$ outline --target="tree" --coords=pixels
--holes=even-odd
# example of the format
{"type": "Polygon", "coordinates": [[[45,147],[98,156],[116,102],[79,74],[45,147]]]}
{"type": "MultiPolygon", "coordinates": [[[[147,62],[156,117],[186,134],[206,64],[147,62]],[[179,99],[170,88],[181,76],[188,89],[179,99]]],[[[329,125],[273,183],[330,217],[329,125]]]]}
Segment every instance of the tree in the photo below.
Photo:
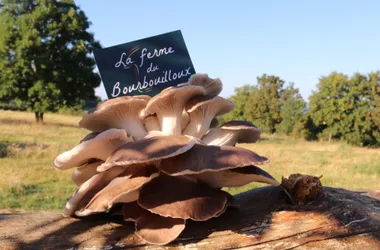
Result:
{"type": "Polygon", "coordinates": [[[256,77],[258,82],[256,86],[252,90],[245,107],[245,113],[248,120],[252,122],[265,131],[272,133],[276,132],[276,125],[282,121],[281,114],[281,101],[280,99],[283,91],[284,81],[277,76],[264,74],[260,77],[256,77]]]}
{"type": "Polygon", "coordinates": [[[379,108],[379,101],[377,100],[380,94],[380,72],[369,73],[368,76],[357,73],[350,77],[341,73],[334,72],[327,76],[321,77],[317,87],[317,91],[310,96],[310,113],[313,121],[318,127],[319,132],[318,137],[322,138],[328,135],[336,139],[342,139],[351,144],[358,145],[379,145],[379,122],[376,114],[379,108]]]}
{"type": "Polygon", "coordinates": [[[294,83],[290,83],[283,91],[280,99],[281,105],[281,109],[280,113],[282,120],[277,126],[276,131],[288,135],[292,134],[295,124],[301,122],[303,116],[303,112],[306,106],[306,102],[305,102],[300,94],[298,89],[294,87],[294,83]]]}
{"type": "Polygon", "coordinates": [[[15,100],[20,104],[25,105],[36,114],[36,121],[43,120],[43,113],[50,111],[54,112],[63,107],[76,107],[83,106],[86,100],[96,100],[94,89],[100,85],[100,77],[94,72],[95,60],[89,55],[96,49],[101,48],[100,44],[94,40],[93,34],[87,31],[90,25],[84,12],[77,7],[73,0],[1,0],[0,5],[0,61],[0,100],[15,100]]]}
{"type": "Polygon", "coordinates": [[[238,120],[247,120],[245,113],[245,107],[253,88],[253,86],[249,85],[244,85],[242,86],[234,89],[234,95],[229,98],[227,98],[235,104],[235,108],[230,112],[220,118],[220,122],[223,123],[223,121],[238,120]]]}

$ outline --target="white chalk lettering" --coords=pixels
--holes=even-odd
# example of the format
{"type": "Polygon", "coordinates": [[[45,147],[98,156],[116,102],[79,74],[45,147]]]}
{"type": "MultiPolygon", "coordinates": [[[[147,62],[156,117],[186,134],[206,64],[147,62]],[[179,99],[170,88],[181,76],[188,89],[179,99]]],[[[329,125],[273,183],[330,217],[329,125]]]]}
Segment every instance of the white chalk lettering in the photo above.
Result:
{"type": "Polygon", "coordinates": [[[153,72],[160,69],[158,67],[157,65],[153,66],[153,63],[150,63],[150,65],[147,69],[147,73],[153,72]]]}
{"type": "Polygon", "coordinates": [[[121,54],[120,59],[115,65],[115,68],[119,68],[121,64],[122,65],[125,67],[127,67],[129,65],[134,63],[130,57],[128,57],[125,59],[125,63],[123,60],[125,55],[126,57],[127,55],[125,52],[121,54]]]}
{"type": "Polygon", "coordinates": [[[175,51],[172,47],[166,48],[167,47],[156,50],[158,49],[154,49],[153,53],[149,52],[148,51],[146,48],[142,49],[140,57],[141,59],[140,66],[138,67],[142,67],[144,63],[144,59],[145,55],[148,59],[152,59],[155,57],[159,57],[163,55],[166,55],[174,53],[175,51]]]}
{"type": "Polygon", "coordinates": [[[115,97],[119,95],[121,90],[119,86],[120,86],[120,84],[118,81],[114,86],[113,91],[111,95],[113,96],[111,97],[115,97]],[[118,91],[116,95],[115,93],[115,89],[116,90],[118,91]]]}
{"type": "Polygon", "coordinates": [[[135,84],[126,87],[120,88],[120,84],[118,81],[114,86],[113,91],[111,95],[115,97],[119,96],[121,92],[125,95],[134,91],[147,89],[147,88],[155,86],[161,84],[167,83],[177,79],[191,75],[190,71],[192,67],[189,67],[189,68],[181,70],[182,71],[172,73],[172,70],[168,70],[162,71],[163,75],[153,79],[149,79],[145,75],[142,82],[139,81],[135,84]]]}

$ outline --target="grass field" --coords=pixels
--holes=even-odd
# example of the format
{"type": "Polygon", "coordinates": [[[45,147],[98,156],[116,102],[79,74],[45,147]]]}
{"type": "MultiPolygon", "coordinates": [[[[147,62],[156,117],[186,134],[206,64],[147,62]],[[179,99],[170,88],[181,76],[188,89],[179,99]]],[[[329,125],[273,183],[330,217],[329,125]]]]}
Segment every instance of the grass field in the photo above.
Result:
{"type": "MultiPolygon", "coordinates": [[[[62,171],[55,170],[52,166],[52,162],[57,155],[75,146],[89,131],[76,127],[80,117],[66,116],[51,114],[45,114],[45,125],[34,124],[34,113],[6,111],[0,111],[0,209],[13,208],[18,208],[30,210],[41,209],[58,211],[62,209],[66,201],[77,188],[71,182],[72,170],[62,171]]],[[[380,150],[354,147],[341,143],[330,143],[308,142],[281,137],[264,136],[263,140],[255,144],[242,144],[237,146],[246,147],[269,158],[272,162],[262,167],[280,181],[282,176],[287,176],[293,173],[305,173],[315,175],[323,175],[322,181],[323,185],[353,189],[361,188],[380,189],[380,150]]],[[[227,190],[234,194],[262,185],[251,184],[240,188],[234,188],[227,190]]]]}

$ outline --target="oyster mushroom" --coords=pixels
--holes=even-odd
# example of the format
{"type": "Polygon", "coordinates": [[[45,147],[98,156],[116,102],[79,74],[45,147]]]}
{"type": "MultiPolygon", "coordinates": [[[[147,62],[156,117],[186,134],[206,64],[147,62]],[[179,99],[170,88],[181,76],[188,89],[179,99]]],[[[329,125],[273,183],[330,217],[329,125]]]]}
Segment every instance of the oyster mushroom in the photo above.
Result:
{"type": "Polygon", "coordinates": [[[122,207],[122,211],[123,215],[125,221],[129,221],[136,222],[139,218],[144,216],[145,215],[149,215],[151,212],[143,208],[139,205],[138,205],[137,201],[135,201],[133,202],[123,203],[122,207]]]}
{"type": "Polygon", "coordinates": [[[84,137],[84,138],[80,140],[80,144],[81,143],[85,141],[87,141],[94,138],[101,133],[99,132],[92,132],[88,134],[84,137]]]}
{"type": "Polygon", "coordinates": [[[188,135],[199,138],[203,137],[210,127],[211,122],[214,117],[227,113],[233,110],[235,104],[224,98],[218,96],[214,97],[206,96],[202,96],[193,98],[186,106],[186,110],[190,117],[190,122],[183,132],[184,135],[188,135]]]}
{"type": "Polygon", "coordinates": [[[135,234],[146,242],[150,244],[161,245],[165,245],[171,242],[177,238],[182,232],[185,228],[185,220],[167,217],[163,217],[152,213],[150,213],[143,216],[136,220],[135,225],[135,234]]]}
{"type": "Polygon", "coordinates": [[[162,160],[158,166],[160,170],[167,174],[174,176],[189,174],[198,174],[203,172],[224,170],[231,169],[253,165],[260,165],[270,162],[267,158],[259,155],[247,149],[238,147],[228,146],[214,146],[198,144],[195,144],[191,149],[185,153],[169,158],[162,160]]]}
{"type": "Polygon", "coordinates": [[[185,86],[181,87],[170,87],[165,89],[151,99],[148,103],[144,111],[145,115],[156,114],[158,118],[162,132],[166,133],[168,135],[181,135],[181,129],[182,113],[187,102],[192,98],[199,95],[204,95],[205,91],[203,87],[197,86],[185,86]]]}
{"type": "Polygon", "coordinates": [[[218,216],[224,211],[227,204],[228,197],[227,193],[218,189],[213,189],[203,183],[195,182],[190,179],[183,176],[171,176],[161,173],[160,175],[142,187],[139,198],[137,201],[141,207],[148,210],[153,213],[166,217],[181,219],[190,219],[196,221],[204,221],[218,216]]]}
{"type": "Polygon", "coordinates": [[[261,130],[255,126],[251,123],[244,121],[234,120],[229,122],[225,123],[218,128],[212,128],[206,135],[202,137],[202,141],[203,141],[208,145],[218,145],[216,146],[228,145],[235,146],[236,143],[252,143],[257,142],[260,138],[261,130]]]}
{"type": "Polygon", "coordinates": [[[146,128],[146,129],[148,132],[153,131],[161,131],[161,130],[160,126],[159,121],[156,115],[149,115],[144,118],[144,125],[146,128]]]}
{"type": "Polygon", "coordinates": [[[193,138],[186,136],[155,136],[148,138],[144,139],[131,143],[125,144],[117,149],[105,162],[96,169],[100,172],[105,171],[115,166],[122,166],[126,167],[130,165],[139,164],[148,164],[152,163],[181,154],[189,150],[194,146],[195,142],[193,138]]]}
{"type": "Polygon", "coordinates": [[[147,102],[146,98],[139,98],[127,98],[117,101],[112,102],[99,107],[94,113],[85,114],[79,122],[79,126],[95,132],[101,132],[108,129],[112,128],[125,129],[130,136],[131,134],[135,141],[145,136],[147,132],[141,121],[139,116],[141,111],[145,108],[147,102]]]}
{"type": "Polygon", "coordinates": [[[86,207],[75,213],[78,216],[87,216],[91,214],[96,213],[104,212],[111,208],[114,204],[119,203],[127,203],[132,202],[137,200],[139,196],[139,192],[142,186],[154,178],[158,176],[158,170],[152,165],[150,166],[142,166],[139,168],[135,168],[133,172],[126,170],[122,173],[116,177],[106,186],[93,197],[88,203],[86,207]]]}
{"type": "Polygon", "coordinates": [[[93,176],[88,180],[82,184],[74,194],[68,201],[66,204],[63,214],[66,217],[74,215],[76,211],[83,209],[86,205],[93,197],[95,195],[106,186],[117,176],[122,173],[125,169],[121,167],[115,167],[105,172],[99,173],[93,176]]]}
{"type": "Polygon", "coordinates": [[[85,164],[90,160],[95,158],[104,161],[110,156],[112,152],[120,146],[127,143],[132,141],[132,139],[128,137],[125,130],[117,129],[110,129],[101,133],[92,139],[84,141],[70,150],[66,151],[55,158],[53,165],[56,169],[62,170],[81,166],[85,164]]]}
{"type": "Polygon", "coordinates": [[[269,184],[274,186],[278,186],[281,184],[276,180],[269,174],[263,170],[253,165],[249,166],[224,170],[216,171],[210,171],[192,175],[196,179],[208,185],[213,188],[234,187],[239,187],[247,184],[253,182],[259,182],[269,184]]]}
{"type": "Polygon", "coordinates": [[[96,174],[99,172],[96,169],[97,167],[103,163],[105,162],[101,160],[95,160],[95,162],[90,162],[86,164],[83,166],[76,168],[72,175],[72,181],[73,181],[75,185],[79,186],[96,174]]]}
{"type": "Polygon", "coordinates": [[[218,126],[219,122],[217,118],[215,117],[214,117],[211,122],[210,124],[210,128],[216,128],[218,126]]]}
{"type": "Polygon", "coordinates": [[[198,74],[193,74],[186,83],[180,84],[180,86],[192,85],[195,86],[201,86],[205,88],[206,94],[207,95],[214,96],[218,96],[221,92],[223,88],[223,85],[220,79],[218,78],[213,79],[208,76],[208,74],[200,73],[196,73],[198,74]]]}

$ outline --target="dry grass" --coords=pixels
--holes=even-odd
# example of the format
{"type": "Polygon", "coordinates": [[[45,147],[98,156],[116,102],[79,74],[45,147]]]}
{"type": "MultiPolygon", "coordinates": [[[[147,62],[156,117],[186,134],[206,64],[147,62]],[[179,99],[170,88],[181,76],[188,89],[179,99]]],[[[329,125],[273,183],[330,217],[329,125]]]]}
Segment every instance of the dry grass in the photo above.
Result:
{"type": "MultiPolygon", "coordinates": [[[[80,117],[66,116],[51,114],[45,114],[45,125],[34,124],[34,113],[6,111],[0,111],[0,209],[14,208],[31,209],[44,209],[59,210],[63,208],[66,201],[75,190],[75,186],[71,183],[72,170],[62,171],[55,170],[52,166],[52,162],[57,155],[76,145],[89,131],[76,127],[80,117]]],[[[299,141],[283,137],[272,137],[264,135],[265,139],[255,144],[243,144],[238,146],[246,147],[269,158],[271,162],[261,167],[281,181],[281,176],[286,176],[292,173],[305,173],[315,175],[323,174],[322,183],[325,185],[353,189],[359,188],[380,189],[380,150],[360,148],[338,143],[323,143],[299,141]]],[[[240,192],[260,185],[254,183],[243,187],[228,189],[231,193],[240,192]]]]}

